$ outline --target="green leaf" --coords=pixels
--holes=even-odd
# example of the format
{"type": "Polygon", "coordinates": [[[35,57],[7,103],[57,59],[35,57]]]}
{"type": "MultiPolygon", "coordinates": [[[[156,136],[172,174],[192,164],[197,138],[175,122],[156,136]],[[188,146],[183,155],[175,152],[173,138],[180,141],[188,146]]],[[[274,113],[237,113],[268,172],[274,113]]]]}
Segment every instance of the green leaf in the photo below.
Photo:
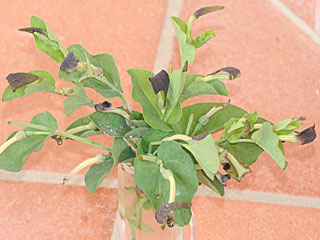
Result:
{"type": "Polygon", "coordinates": [[[93,108],[94,104],[91,99],[87,96],[86,92],[82,85],[79,83],[74,83],[74,90],[72,95],[67,98],[64,102],[65,109],[64,113],[68,116],[73,112],[79,108],[87,105],[93,108]]]}
{"type": "Polygon", "coordinates": [[[50,136],[48,135],[33,135],[21,141],[16,142],[12,144],[3,151],[0,155],[0,168],[9,171],[15,172],[19,172],[22,168],[25,162],[30,155],[34,152],[39,151],[42,147],[44,143],[50,136]]]}
{"type": "Polygon", "coordinates": [[[202,46],[208,41],[214,37],[215,37],[215,34],[213,30],[208,30],[206,31],[204,32],[206,33],[203,33],[199,36],[196,37],[194,41],[195,47],[198,48],[202,46]]]}
{"type": "Polygon", "coordinates": [[[255,141],[255,143],[269,154],[275,161],[279,166],[283,170],[286,166],[285,160],[283,154],[279,148],[278,143],[279,145],[279,137],[272,130],[272,125],[268,122],[264,122],[266,123],[263,123],[261,128],[258,131],[254,132],[251,138],[255,141]]]}
{"type": "Polygon", "coordinates": [[[256,112],[251,113],[253,114],[247,114],[249,113],[244,114],[241,118],[233,118],[229,119],[229,121],[224,124],[224,131],[222,134],[222,139],[228,140],[229,142],[233,143],[237,142],[240,138],[249,136],[247,135],[254,130],[254,125],[258,119],[258,113],[256,112]]]}
{"type": "Polygon", "coordinates": [[[222,144],[219,144],[219,146],[227,150],[237,159],[241,162],[244,167],[248,167],[254,163],[263,151],[259,146],[253,143],[232,143],[226,142],[222,144]]]}
{"type": "Polygon", "coordinates": [[[184,85],[183,87],[184,83],[180,80],[182,79],[182,74],[180,69],[178,70],[174,70],[170,75],[170,83],[168,93],[168,98],[170,102],[170,103],[174,104],[177,103],[180,97],[181,93],[182,93],[181,88],[183,89],[184,85]]]}
{"type": "Polygon", "coordinates": [[[112,156],[114,160],[114,166],[123,161],[134,157],[134,155],[131,148],[126,142],[123,138],[119,137],[115,137],[112,149],[112,156]]]}
{"type": "MultiPolygon", "coordinates": [[[[161,118],[162,114],[160,109],[158,105],[158,96],[154,93],[151,82],[150,83],[149,78],[153,76],[153,73],[149,71],[137,69],[131,69],[127,71],[131,77],[133,86],[132,93],[132,98],[140,103],[143,109],[143,115],[144,119],[152,128],[156,129],[160,129],[163,131],[172,131],[168,124],[164,122],[161,118]]],[[[170,108],[169,104],[166,108],[170,108]]]]}
{"type": "MultiPolygon", "coordinates": [[[[189,116],[194,113],[194,119],[191,125],[190,133],[192,133],[194,128],[198,123],[200,117],[204,115],[213,107],[218,105],[219,106],[224,105],[224,103],[197,103],[199,104],[194,104],[186,107],[182,109],[182,115],[180,121],[175,125],[174,130],[178,133],[184,134],[189,120],[189,116]]],[[[211,117],[208,123],[199,130],[196,134],[201,134],[206,132],[213,133],[222,129],[224,125],[231,117],[238,118],[242,117],[246,112],[246,111],[240,108],[230,104],[228,106],[220,110],[211,117]]]]}
{"type": "MultiPolygon", "coordinates": [[[[88,125],[91,121],[90,119],[90,115],[88,115],[78,119],[72,123],[67,127],[65,131],[67,131],[71,129],[79,127],[88,125]]],[[[94,130],[85,130],[78,132],[72,134],[74,135],[85,138],[96,135],[102,134],[103,133],[99,130],[98,129],[94,130]]]]}
{"type": "Polygon", "coordinates": [[[140,227],[140,230],[144,232],[151,233],[155,233],[150,227],[142,223],[140,227]]]}
{"type": "Polygon", "coordinates": [[[224,83],[218,80],[210,80],[212,81],[204,82],[193,82],[183,91],[183,95],[181,97],[180,102],[182,102],[189,98],[195,97],[198,96],[210,94],[215,95],[220,95],[227,96],[229,95],[224,83]]]}
{"type": "Polygon", "coordinates": [[[122,137],[128,132],[132,129],[128,127],[126,123],[126,119],[121,115],[116,113],[108,112],[95,112],[90,115],[91,122],[92,121],[93,121],[97,128],[101,131],[105,133],[110,136],[117,136],[122,137]]]}
{"type": "MultiPolygon", "coordinates": [[[[150,143],[154,142],[158,142],[162,140],[163,138],[171,136],[175,134],[174,132],[164,132],[159,130],[153,129],[151,129],[147,134],[142,137],[141,142],[141,146],[144,153],[147,153],[149,148],[150,143]]],[[[154,152],[158,146],[152,148],[152,152],[154,152]]]]}
{"type": "Polygon", "coordinates": [[[108,155],[108,160],[107,158],[104,162],[97,164],[93,164],[90,168],[86,174],[85,179],[85,183],[88,189],[91,193],[94,193],[97,189],[101,183],[109,173],[112,169],[114,166],[114,162],[110,155],[109,157],[108,155]]]}
{"type": "Polygon", "coordinates": [[[126,136],[124,137],[131,138],[138,138],[142,137],[150,131],[150,128],[148,127],[140,127],[138,128],[133,129],[124,135],[126,136]]]}
{"type": "Polygon", "coordinates": [[[214,175],[218,170],[220,163],[220,162],[217,149],[214,140],[213,140],[211,135],[208,135],[208,136],[201,140],[193,140],[191,141],[187,144],[183,144],[183,147],[190,151],[191,153],[202,168],[208,177],[212,180],[214,179],[214,175]]]}
{"type": "Polygon", "coordinates": [[[209,179],[206,175],[204,171],[200,170],[197,170],[197,173],[198,181],[210,188],[212,190],[216,192],[222,196],[224,195],[224,192],[225,194],[223,183],[222,185],[216,177],[215,176],[214,180],[209,179]]]}
{"type": "MultiPolygon", "coordinates": [[[[198,181],[193,162],[189,155],[183,150],[179,144],[173,141],[168,142],[163,142],[158,149],[158,157],[163,161],[165,169],[170,169],[173,173],[176,185],[176,190],[175,201],[191,202],[198,186],[198,181]]],[[[135,170],[134,179],[136,183],[143,192],[147,194],[156,210],[162,204],[167,203],[169,199],[169,192],[170,186],[169,181],[161,176],[159,165],[148,161],[140,160],[138,157],[135,161],[135,170]]],[[[189,223],[191,216],[191,209],[181,209],[174,210],[175,222],[178,226],[183,226],[189,223]]]]}
{"type": "MultiPolygon", "coordinates": [[[[31,121],[32,124],[40,125],[51,129],[50,133],[54,133],[58,128],[57,120],[47,111],[44,112],[36,115],[35,115],[31,121]]],[[[28,127],[24,130],[27,131],[41,131],[41,130],[30,128],[32,127],[28,127]]]]}
{"type": "Polygon", "coordinates": [[[143,120],[130,120],[131,124],[132,123],[139,128],[148,127],[150,126],[143,120]]]}
{"type": "Polygon", "coordinates": [[[187,38],[186,35],[187,27],[183,20],[177,17],[171,17],[171,20],[173,24],[177,37],[179,45],[181,60],[181,69],[187,60],[189,65],[193,63],[195,59],[195,55],[196,49],[194,45],[187,43],[186,38],[187,38]]]}
{"type": "Polygon", "coordinates": [[[35,16],[32,16],[30,21],[31,27],[39,28],[43,30],[47,34],[43,34],[36,32],[33,33],[37,49],[40,51],[44,52],[50,56],[53,59],[58,62],[63,62],[64,58],[68,54],[68,50],[64,48],[62,44],[49,28],[43,20],[35,16]]]}
{"type": "Polygon", "coordinates": [[[301,128],[301,123],[296,120],[298,119],[294,118],[289,118],[291,119],[286,119],[277,123],[272,126],[272,130],[278,135],[287,135],[292,133],[297,129],[301,128]]]}
{"type": "Polygon", "coordinates": [[[3,102],[17,98],[22,97],[38,92],[51,92],[55,90],[55,80],[51,73],[48,72],[43,70],[35,70],[35,71],[28,72],[35,75],[36,75],[40,78],[39,79],[32,83],[28,85],[19,88],[14,92],[13,92],[11,87],[9,86],[6,88],[2,96],[2,100],[3,102]]]}
{"type": "MultiPolygon", "coordinates": [[[[0,168],[9,171],[17,172],[21,170],[24,164],[27,159],[32,153],[40,150],[44,143],[58,127],[56,119],[48,112],[46,111],[35,115],[31,121],[31,123],[49,128],[50,132],[39,135],[28,136],[23,140],[15,142],[8,146],[0,155],[0,168]]],[[[26,131],[30,131],[41,132],[42,130],[35,129],[28,127],[23,130],[26,131]]],[[[7,140],[11,139],[17,133],[15,132],[9,136],[7,140]]]]}
{"type": "Polygon", "coordinates": [[[84,87],[88,87],[96,90],[98,93],[107,98],[111,98],[119,96],[119,92],[123,92],[122,91],[120,80],[117,67],[113,58],[111,55],[107,54],[92,55],[87,52],[81,45],[72,45],[68,47],[69,51],[74,53],[74,57],[81,62],[86,62],[86,54],[89,61],[93,66],[101,68],[103,71],[103,75],[104,76],[100,77],[93,75],[82,76],[86,73],[76,70],[69,74],[59,70],[59,78],[67,81],[71,81],[76,82],[81,81],[84,87]],[[113,88],[110,87],[112,84],[113,88]],[[109,84],[105,83],[108,82],[109,84]]]}

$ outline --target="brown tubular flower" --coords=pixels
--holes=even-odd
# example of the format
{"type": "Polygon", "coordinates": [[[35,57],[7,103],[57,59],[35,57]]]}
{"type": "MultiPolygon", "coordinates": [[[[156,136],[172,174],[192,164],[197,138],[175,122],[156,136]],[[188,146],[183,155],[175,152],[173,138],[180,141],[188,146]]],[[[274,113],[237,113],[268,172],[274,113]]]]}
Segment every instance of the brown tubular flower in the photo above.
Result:
{"type": "Polygon", "coordinates": [[[312,142],[316,138],[315,125],[313,125],[313,126],[306,129],[299,133],[300,132],[295,132],[296,137],[299,143],[302,145],[312,142]]]}
{"type": "Polygon", "coordinates": [[[188,61],[186,61],[184,66],[182,70],[182,72],[187,72],[188,70],[188,61]]]}
{"type": "Polygon", "coordinates": [[[105,110],[110,109],[112,107],[112,103],[107,101],[105,101],[103,102],[98,104],[94,104],[96,105],[94,106],[96,111],[99,112],[105,112],[105,110]]]}
{"type": "Polygon", "coordinates": [[[231,178],[230,174],[225,174],[223,175],[222,173],[218,172],[215,174],[216,177],[223,186],[227,186],[227,181],[231,178]]]}
{"type": "Polygon", "coordinates": [[[199,9],[195,12],[194,13],[193,15],[196,19],[203,15],[216,11],[224,9],[224,7],[222,6],[209,6],[211,7],[206,7],[199,9]]]}
{"type": "Polygon", "coordinates": [[[17,30],[22,31],[24,31],[29,33],[33,33],[32,34],[36,32],[42,34],[42,35],[46,35],[46,33],[43,29],[32,27],[27,27],[25,28],[21,28],[17,30]]]}
{"type": "Polygon", "coordinates": [[[168,203],[160,205],[155,214],[156,221],[161,224],[165,223],[169,226],[167,227],[172,227],[175,225],[174,222],[174,217],[172,213],[173,210],[180,208],[191,208],[191,205],[193,205],[189,202],[171,202],[173,203],[168,203]]]}
{"type": "Polygon", "coordinates": [[[198,141],[203,139],[210,133],[206,132],[205,133],[195,136],[192,137],[192,140],[197,140],[198,141]]]}
{"type": "Polygon", "coordinates": [[[151,82],[153,89],[156,95],[159,91],[163,90],[164,92],[164,108],[166,105],[166,98],[169,86],[169,77],[168,73],[164,70],[161,70],[161,71],[152,77],[149,78],[149,79],[151,82]]]}
{"type": "Polygon", "coordinates": [[[60,70],[61,70],[69,74],[70,73],[76,69],[78,65],[78,63],[79,61],[74,58],[74,56],[73,52],[70,52],[64,59],[62,63],[61,62],[60,70]]]}
{"type": "Polygon", "coordinates": [[[14,93],[18,88],[19,88],[27,85],[39,79],[40,78],[36,75],[28,73],[10,73],[6,78],[11,87],[14,93]]]}
{"type": "Polygon", "coordinates": [[[224,67],[226,68],[222,68],[208,75],[214,75],[219,72],[223,71],[229,73],[229,80],[232,80],[236,78],[240,77],[241,74],[239,69],[232,67],[224,67]]]}

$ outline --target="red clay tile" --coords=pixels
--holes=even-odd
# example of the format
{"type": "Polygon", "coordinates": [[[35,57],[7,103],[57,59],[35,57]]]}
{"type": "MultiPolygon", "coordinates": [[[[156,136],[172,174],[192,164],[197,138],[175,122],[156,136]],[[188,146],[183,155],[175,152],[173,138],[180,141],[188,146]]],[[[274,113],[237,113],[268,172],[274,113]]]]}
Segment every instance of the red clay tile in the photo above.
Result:
{"type": "Polygon", "coordinates": [[[284,206],[233,200],[222,199],[203,197],[196,197],[193,203],[192,209],[196,216],[197,232],[197,239],[205,240],[220,239],[226,240],[233,239],[243,240],[252,239],[267,239],[284,240],[301,239],[316,240],[320,238],[320,233],[318,220],[320,216],[320,210],[311,208],[295,207],[284,206]]]}
{"type": "MultiPolygon", "coordinates": [[[[319,0],[282,0],[282,2],[290,8],[296,15],[304,20],[309,26],[315,30],[315,27],[316,17],[320,17],[316,15],[317,9],[315,8],[320,7],[319,3],[317,7],[317,1],[319,0]]],[[[320,12],[319,9],[318,12],[320,12]]]]}
{"type": "Polygon", "coordinates": [[[110,239],[112,233],[114,220],[117,207],[117,191],[113,189],[99,189],[94,195],[83,187],[66,186],[51,184],[27,183],[19,183],[7,181],[0,181],[0,195],[5,197],[0,197],[0,239],[13,239],[17,240],[30,239],[38,240],[55,239],[110,239]]]}
{"type": "MultiPolygon", "coordinates": [[[[308,119],[303,124],[303,128],[315,124],[318,132],[320,109],[320,70],[318,66],[320,61],[320,47],[299,29],[268,1],[253,1],[245,0],[228,2],[222,1],[196,1],[186,0],[180,15],[185,21],[198,8],[210,5],[225,5],[226,9],[202,17],[195,21],[193,28],[193,35],[195,36],[213,27],[217,36],[197,51],[195,64],[190,67],[192,73],[207,74],[222,67],[232,66],[237,67],[241,70],[241,78],[234,81],[226,81],[232,103],[245,109],[250,112],[257,110],[260,116],[275,122],[287,118],[307,115],[308,119]]],[[[273,192],[320,197],[320,189],[317,185],[320,181],[320,167],[319,163],[320,155],[319,140],[308,145],[300,146],[291,143],[286,144],[286,159],[289,163],[287,170],[282,172],[269,156],[265,154],[261,156],[257,163],[252,166],[252,174],[246,176],[240,184],[234,182],[227,187],[273,192]]],[[[187,102],[188,104],[203,101],[227,101],[228,97],[205,96],[187,102]]],[[[175,43],[175,53],[172,60],[175,67],[179,67],[178,50],[175,43]]]]}
{"type": "MultiPolygon", "coordinates": [[[[51,29],[66,47],[72,44],[79,43],[92,54],[109,53],[113,55],[117,64],[126,98],[131,99],[131,81],[129,75],[125,72],[130,68],[137,68],[152,69],[161,32],[167,1],[149,1],[145,0],[131,1],[74,1],[41,1],[37,0],[30,2],[20,0],[15,2],[7,1],[0,1],[0,16],[1,24],[0,29],[3,34],[0,41],[1,66],[0,77],[0,90],[1,96],[7,85],[6,77],[10,72],[28,71],[36,69],[45,69],[53,73],[56,78],[59,64],[50,59],[47,55],[36,50],[32,35],[17,31],[18,28],[29,26],[29,19],[33,15],[43,18],[51,29]]],[[[9,120],[29,122],[35,114],[48,110],[57,118],[61,131],[76,119],[94,111],[86,106],[74,112],[70,117],[65,117],[63,103],[64,97],[46,93],[37,93],[22,99],[18,99],[0,104],[0,143],[2,144],[9,134],[20,127],[6,125],[9,120]]],[[[83,160],[94,156],[101,151],[93,147],[83,147],[86,145],[77,143],[73,144],[66,143],[62,146],[58,146],[52,141],[48,141],[44,146],[43,150],[31,156],[28,160],[24,169],[29,169],[51,171],[66,173],[83,160]]],[[[111,147],[113,142],[107,136],[91,138],[111,147]]],[[[103,97],[88,90],[89,95],[96,102],[104,101],[103,97]]],[[[68,82],[58,81],[57,88],[71,86],[68,82]]],[[[121,101],[112,98],[113,106],[119,106],[121,101]]]]}

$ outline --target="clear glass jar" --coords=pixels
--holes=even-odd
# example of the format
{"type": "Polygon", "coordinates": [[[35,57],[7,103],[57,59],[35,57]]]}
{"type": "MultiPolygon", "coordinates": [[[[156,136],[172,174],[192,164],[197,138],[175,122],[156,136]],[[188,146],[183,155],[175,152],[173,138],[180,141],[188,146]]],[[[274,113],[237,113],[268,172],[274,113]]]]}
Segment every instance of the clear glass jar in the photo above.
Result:
{"type": "Polygon", "coordinates": [[[183,227],[175,226],[172,229],[166,226],[163,230],[155,218],[155,212],[151,205],[150,201],[144,194],[138,196],[136,192],[136,185],[133,178],[134,168],[122,163],[118,165],[118,197],[119,201],[118,214],[118,228],[119,240],[172,240],[196,240],[196,224],[194,215],[193,214],[189,224],[183,227]],[[141,230],[137,229],[138,225],[141,230]]]}

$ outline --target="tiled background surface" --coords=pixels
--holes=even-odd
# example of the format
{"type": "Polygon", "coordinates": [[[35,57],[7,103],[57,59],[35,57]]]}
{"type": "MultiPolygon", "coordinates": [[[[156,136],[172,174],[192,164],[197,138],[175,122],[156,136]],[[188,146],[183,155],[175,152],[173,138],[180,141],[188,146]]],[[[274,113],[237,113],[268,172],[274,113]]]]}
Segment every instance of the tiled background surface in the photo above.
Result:
{"type": "MultiPolygon", "coordinates": [[[[198,19],[193,26],[193,35],[214,27],[217,37],[198,50],[195,64],[190,68],[192,72],[206,74],[222,67],[233,66],[241,69],[242,75],[240,79],[226,83],[233,103],[246,109],[250,112],[258,110],[261,116],[274,121],[278,121],[288,117],[309,116],[302,126],[307,127],[314,123],[319,127],[320,105],[320,46],[314,42],[300,29],[267,0],[255,1],[248,0],[228,1],[183,0],[180,16],[185,20],[198,8],[209,5],[225,5],[225,10],[198,19]]],[[[0,4],[1,35],[0,40],[0,93],[4,91],[7,84],[5,78],[8,73],[38,69],[45,69],[55,74],[60,66],[43,53],[36,50],[32,36],[15,30],[29,25],[30,15],[42,17],[65,46],[78,42],[92,54],[106,52],[113,55],[118,66],[123,88],[130,99],[131,84],[126,69],[133,68],[153,69],[167,5],[167,0],[151,1],[146,0],[106,1],[12,1],[2,0],[0,4]]],[[[117,203],[117,195],[114,189],[100,189],[94,194],[89,193],[85,187],[38,183],[15,182],[0,180],[0,239],[110,239],[117,203]]],[[[286,206],[197,196],[193,204],[198,224],[197,235],[199,239],[320,239],[319,224],[320,210],[316,208],[286,206]]],[[[234,181],[228,185],[229,189],[249,190],[320,198],[320,160],[319,140],[305,147],[286,143],[286,159],[289,163],[287,170],[283,173],[268,155],[263,154],[252,168],[253,173],[245,177],[240,184],[234,181]]],[[[63,98],[46,94],[35,94],[24,98],[0,104],[0,143],[4,142],[8,135],[18,127],[6,125],[7,120],[30,121],[33,115],[48,109],[59,120],[61,130],[74,120],[92,111],[84,107],[67,118],[63,113],[63,98]]],[[[78,163],[100,152],[94,148],[85,148],[79,143],[67,143],[58,147],[52,140],[44,145],[43,150],[32,155],[24,166],[24,170],[38,170],[65,174],[78,163]]],[[[283,0],[286,5],[316,31],[319,15],[320,0],[301,1],[283,0]]],[[[177,45],[175,41],[171,64],[176,67],[180,66],[177,45]]],[[[96,141],[111,143],[110,139],[101,136],[91,138],[96,141]]],[[[208,101],[227,101],[222,97],[204,97],[208,101]]],[[[57,88],[69,86],[64,82],[58,82],[57,88]]],[[[96,103],[103,100],[100,96],[94,95],[96,103]]],[[[204,99],[197,98],[187,103],[196,102],[204,99]]],[[[114,100],[115,107],[121,102],[114,100]]],[[[117,176],[115,170],[111,177],[117,176]]],[[[138,105],[130,101],[131,106],[138,105]]]]}

